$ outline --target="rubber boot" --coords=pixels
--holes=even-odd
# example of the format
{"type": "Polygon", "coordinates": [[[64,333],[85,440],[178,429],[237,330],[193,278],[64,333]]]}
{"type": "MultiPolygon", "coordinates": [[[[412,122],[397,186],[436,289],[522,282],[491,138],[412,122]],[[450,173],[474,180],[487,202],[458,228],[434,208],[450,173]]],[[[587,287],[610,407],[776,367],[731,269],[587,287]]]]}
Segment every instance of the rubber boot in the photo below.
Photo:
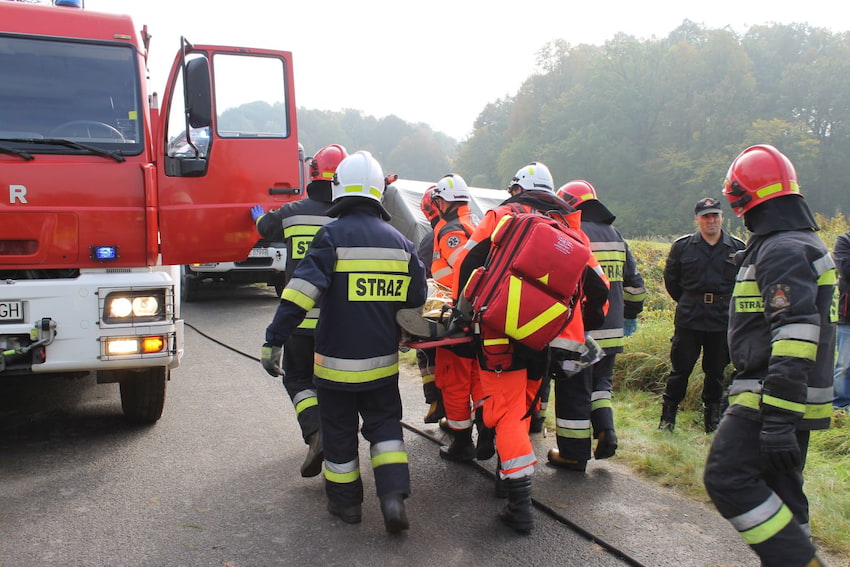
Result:
{"type": "Polygon", "coordinates": [[[322,442],[321,431],[317,431],[309,436],[308,441],[309,445],[307,454],[300,468],[301,476],[306,478],[310,477],[314,477],[320,474],[322,469],[323,455],[323,446],[322,442]]]}
{"type": "Polygon", "coordinates": [[[545,414],[539,411],[535,411],[531,417],[529,427],[529,433],[542,433],[545,421],[545,414]]]}
{"type": "Polygon", "coordinates": [[[678,408],[678,404],[674,404],[674,403],[665,399],[662,409],[662,413],[659,425],[657,430],[673,432],[675,428],[676,416],[678,408]]]}
{"type": "Polygon", "coordinates": [[[618,444],[618,440],[615,431],[612,429],[604,429],[599,434],[597,444],[594,453],[594,457],[596,460],[609,458],[615,455],[618,444]]]}
{"type": "Polygon", "coordinates": [[[501,512],[500,517],[502,522],[519,533],[526,534],[530,533],[534,526],[534,519],[532,511],[532,501],[531,494],[532,484],[530,476],[519,478],[506,479],[503,481],[507,491],[508,502],[501,512]]]}
{"type": "Polygon", "coordinates": [[[483,416],[483,408],[477,408],[475,414],[475,422],[477,431],[476,450],[476,460],[486,460],[492,457],[495,453],[495,429],[487,427],[484,423],[483,416]]]}
{"type": "Polygon", "coordinates": [[[476,456],[476,449],[472,439],[472,428],[460,430],[454,430],[454,438],[450,446],[440,446],[440,454],[441,458],[451,461],[462,462],[475,460],[476,456]]]}
{"type": "Polygon", "coordinates": [[[332,500],[328,500],[328,510],[331,514],[340,518],[346,523],[353,524],[361,522],[361,504],[355,504],[347,506],[332,500]]]}
{"type": "Polygon", "coordinates": [[[380,503],[386,531],[390,533],[397,533],[409,529],[409,522],[406,513],[404,501],[405,495],[401,493],[395,492],[380,497],[380,503]]]}
{"type": "Polygon", "coordinates": [[[711,433],[717,430],[721,416],[720,403],[706,403],[704,406],[704,424],[706,433],[711,433]]]}
{"type": "Polygon", "coordinates": [[[558,468],[561,468],[567,470],[579,472],[586,472],[587,462],[588,461],[582,460],[569,459],[561,456],[558,448],[551,448],[547,454],[547,458],[550,464],[558,468]]]}
{"type": "Polygon", "coordinates": [[[438,399],[430,404],[429,408],[423,419],[424,423],[438,423],[440,419],[445,418],[445,410],[443,404],[442,399],[438,399]]]}
{"type": "Polygon", "coordinates": [[[499,499],[503,499],[507,498],[507,490],[505,486],[504,481],[501,477],[500,472],[500,461],[497,454],[496,457],[496,464],[495,477],[494,492],[494,496],[499,499]]]}

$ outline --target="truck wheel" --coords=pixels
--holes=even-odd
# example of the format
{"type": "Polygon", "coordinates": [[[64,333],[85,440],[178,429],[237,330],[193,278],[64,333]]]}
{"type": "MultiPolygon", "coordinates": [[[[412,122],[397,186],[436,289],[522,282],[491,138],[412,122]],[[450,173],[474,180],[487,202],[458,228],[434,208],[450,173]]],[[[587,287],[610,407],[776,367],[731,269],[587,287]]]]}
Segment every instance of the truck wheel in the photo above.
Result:
{"type": "Polygon", "coordinates": [[[125,416],[128,420],[140,423],[154,423],[161,417],[164,406],[167,380],[170,372],[167,368],[156,367],[139,371],[127,371],[121,372],[120,387],[121,404],[125,416]]]}
{"type": "Polygon", "coordinates": [[[187,267],[185,265],[181,267],[181,299],[185,302],[192,302],[197,300],[200,283],[199,279],[190,273],[187,267]]]}

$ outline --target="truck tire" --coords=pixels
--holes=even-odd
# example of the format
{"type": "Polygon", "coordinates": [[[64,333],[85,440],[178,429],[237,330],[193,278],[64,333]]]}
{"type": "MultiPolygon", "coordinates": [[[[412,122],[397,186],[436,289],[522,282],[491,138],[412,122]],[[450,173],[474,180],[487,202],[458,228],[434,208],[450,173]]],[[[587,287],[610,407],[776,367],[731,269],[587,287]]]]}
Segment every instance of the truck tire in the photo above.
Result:
{"type": "Polygon", "coordinates": [[[120,392],[122,408],[125,416],[128,420],[139,423],[154,423],[161,417],[164,408],[166,389],[166,385],[170,371],[166,368],[157,367],[142,370],[124,371],[120,372],[120,392]]]}
{"type": "Polygon", "coordinates": [[[192,302],[197,300],[200,283],[200,280],[189,272],[188,268],[185,265],[181,267],[181,300],[184,302],[192,302]]]}

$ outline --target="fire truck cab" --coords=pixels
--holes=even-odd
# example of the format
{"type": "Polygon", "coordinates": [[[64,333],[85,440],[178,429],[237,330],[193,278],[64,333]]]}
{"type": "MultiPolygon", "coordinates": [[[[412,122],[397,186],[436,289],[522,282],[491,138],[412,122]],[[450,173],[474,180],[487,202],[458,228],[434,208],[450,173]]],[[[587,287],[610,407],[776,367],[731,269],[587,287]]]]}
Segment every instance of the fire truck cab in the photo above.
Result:
{"type": "Polygon", "coordinates": [[[75,8],[0,1],[0,322],[0,389],[7,376],[87,375],[94,371],[99,382],[119,382],[123,410],[128,419],[154,423],[163,412],[166,384],[183,351],[183,322],[180,311],[180,265],[244,260],[259,238],[248,209],[261,203],[267,210],[302,196],[291,52],[253,48],[195,45],[183,38],[161,97],[148,91],[146,59],[150,37],[145,29],[138,33],[130,17],[75,8]]]}

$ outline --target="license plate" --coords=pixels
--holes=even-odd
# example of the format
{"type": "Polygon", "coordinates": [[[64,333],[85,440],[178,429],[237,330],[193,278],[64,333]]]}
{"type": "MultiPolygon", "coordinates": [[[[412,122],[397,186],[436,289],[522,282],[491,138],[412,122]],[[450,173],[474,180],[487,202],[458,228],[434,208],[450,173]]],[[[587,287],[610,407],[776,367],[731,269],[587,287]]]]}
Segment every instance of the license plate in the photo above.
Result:
{"type": "Polygon", "coordinates": [[[24,322],[23,302],[18,300],[0,300],[0,323],[9,323],[24,322]]]}
{"type": "Polygon", "coordinates": [[[253,248],[249,253],[248,257],[268,257],[268,249],[264,248],[253,248]]]}

